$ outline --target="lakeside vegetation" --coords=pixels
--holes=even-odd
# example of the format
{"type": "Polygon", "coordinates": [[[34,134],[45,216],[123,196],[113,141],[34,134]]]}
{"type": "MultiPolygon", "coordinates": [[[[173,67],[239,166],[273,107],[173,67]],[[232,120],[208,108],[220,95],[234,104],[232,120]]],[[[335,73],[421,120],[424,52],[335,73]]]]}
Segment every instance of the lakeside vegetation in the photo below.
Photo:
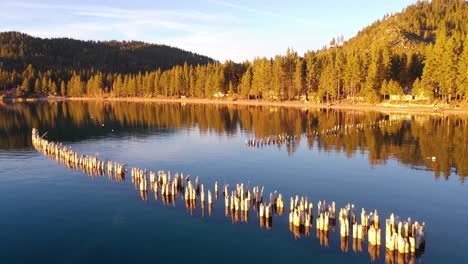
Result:
{"type": "Polygon", "coordinates": [[[14,88],[17,96],[45,96],[52,95],[76,97],[190,97],[205,98],[224,97],[248,99],[285,100],[305,99],[324,102],[346,99],[375,102],[385,98],[404,99],[406,95],[419,100],[448,102],[455,100],[468,100],[468,40],[467,36],[468,14],[468,2],[461,0],[434,0],[430,2],[420,1],[404,9],[401,13],[385,15],[382,19],[365,28],[347,42],[341,37],[332,40],[329,46],[316,51],[309,51],[300,56],[292,49],[288,49],[285,55],[278,55],[273,58],[259,58],[239,64],[229,61],[222,63],[214,61],[206,57],[168,47],[137,42],[88,42],[65,39],[40,39],[16,32],[0,33],[0,89],[7,90],[14,88]]]}

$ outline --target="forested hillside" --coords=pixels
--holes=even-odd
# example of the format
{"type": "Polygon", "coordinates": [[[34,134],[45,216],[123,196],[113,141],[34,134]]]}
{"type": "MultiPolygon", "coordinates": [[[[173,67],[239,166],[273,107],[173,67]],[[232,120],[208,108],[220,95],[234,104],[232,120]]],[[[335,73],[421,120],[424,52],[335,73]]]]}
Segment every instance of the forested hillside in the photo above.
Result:
{"type": "Polygon", "coordinates": [[[172,47],[164,45],[150,44],[137,41],[126,41],[122,42],[116,41],[83,41],[66,38],[48,39],[44,39],[33,37],[23,33],[15,32],[5,32],[0,34],[0,59],[4,69],[20,71],[24,70],[28,64],[33,65],[35,69],[42,71],[47,70],[85,70],[93,68],[100,71],[107,72],[135,73],[139,71],[146,71],[153,70],[157,68],[165,69],[169,69],[176,65],[182,65],[186,62],[193,65],[214,62],[210,58],[172,47]]]}
{"type": "Polygon", "coordinates": [[[239,64],[228,61],[221,63],[211,61],[207,58],[180,51],[171,53],[171,48],[151,45],[139,42],[83,42],[65,39],[56,40],[56,44],[17,33],[2,34],[0,57],[0,88],[6,89],[16,87],[18,96],[38,94],[45,95],[52,94],[70,96],[143,96],[147,97],[162,96],[189,96],[210,98],[221,95],[274,100],[297,99],[302,96],[319,101],[348,99],[374,101],[386,98],[403,98],[403,94],[411,94],[414,98],[428,100],[436,99],[448,102],[452,100],[468,100],[468,2],[461,0],[434,0],[420,1],[404,9],[401,13],[384,15],[382,19],[363,29],[354,37],[347,41],[342,38],[332,39],[329,45],[319,50],[307,52],[301,56],[292,49],[288,49],[285,55],[278,55],[273,58],[259,58],[239,64]],[[16,41],[5,41],[5,36],[17,34],[16,41]],[[81,43],[77,47],[69,43],[81,43]]]}

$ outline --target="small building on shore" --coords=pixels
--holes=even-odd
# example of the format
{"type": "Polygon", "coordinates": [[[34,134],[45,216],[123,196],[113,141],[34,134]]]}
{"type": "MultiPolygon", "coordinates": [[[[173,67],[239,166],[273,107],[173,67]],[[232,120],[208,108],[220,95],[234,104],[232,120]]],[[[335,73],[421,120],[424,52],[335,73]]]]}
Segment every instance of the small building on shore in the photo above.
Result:
{"type": "Polygon", "coordinates": [[[213,97],[218,98],[222,98],[226,96],[227,95],[221,92],[218,92],[214,94],[213,97]]]}

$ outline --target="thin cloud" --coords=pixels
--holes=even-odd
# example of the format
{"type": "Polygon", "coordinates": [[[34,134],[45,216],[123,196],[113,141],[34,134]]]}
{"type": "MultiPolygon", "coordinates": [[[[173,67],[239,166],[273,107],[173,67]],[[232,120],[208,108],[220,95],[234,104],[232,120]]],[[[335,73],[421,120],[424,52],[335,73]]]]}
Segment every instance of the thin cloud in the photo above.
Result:
{"type": "Polygon", "coordinates": [[[279,15],[268,11],[251,8],[241,5],[226,1],[222,0],[207,0],[210,2],[221,6],[238,9],[239,10],[257,14],[266,15],[271,16],[278,17],[279,15]]]}
{"type": "MultiPolygon", "coordinates": [[[[269,11],[265,9],[257,9],[249,7],[248,6],[239,4],[224,0],[207,0],[208,2],[221,6],[225,7],[232,8],[242,11],[247,12],[258,15],[267,16],[278,19],[285,20],[293,21],[296,23],[303,25],[309,25],[316,24],[320,21],[318,21],[312,18],[310,18],[306,20],[297,18],[297,17],[269,11]]],[[[253,3],[256,1],[252,1],[248,3],[253,3]]]]}
{"type": "MultiPolygon", "coordinates": [[[[232,27],[239,22],[230,16],[222,15],[217,13],[201,12],[197,10],[128,9],[98,5],[76,5],[22,2],[7,2],[7,10],[33,20],[41,21],[43,23],[26,23],[19,30],[35,36],[50,38],[67,37],[86,40],[101,40],[110,39],[110,35],[112,39],[123,40],[138,40],[147,41],[175,46],[219,59],[224,58],[229,53],[218,51],[226,49],[225,34],[226,28],[232,27]],[[56,20],[45,19],[52,13],[56,13],[63,17],[56,20]],[[74,22],[66,22],[60,23],[63,19],[74,22]],[[45,11],[37,12],[37,8],[45,11]],[[224,55],[219,57],[214,54],[224,55]]],[[[7,26],[3,24],[0,28],[7,26]]]]}
{"type": "MultiPolygon", "coordinates": [[[[293,35],[285,24],[277,27],[273,30],[263,25],[256,25],[261,21],[273,21],[282,20],[291,22],[290,17],[266,9],[260,10],[225,0],[207,0],[212,4],[198,5],[195,9],[185,8],[180,9],[175,5],[163,9],[151,8],[126,8],[122,6],[109,6],[88,4],[36,3],[24,0],[20,2],[7,2],[0,11],[0,29],[17,30],[36,36],[50,38],[67,37],[85,40],[137,40],[170,45],[201,54],[220,60],[230,59],[239,62],[259,56],[265,56],[269,57],[285,51],[287,46],[293,46],[298,37],[293,35]],[[5,15],[12,15],[23,18],[19,21],[6,20],[5,15]],[[195,10],[203,7],[203,11],[195,10]]],[[[308,28],[308,33],[321,27],[308,28]]],[[[310,38],[302,41],[310,44],[310,38]]],[[[301,34],[308,37],[313,34],[301,34]]]]}
{"type": "MultiPolygon", "coordinates": [[[[229,16],[203,12],[196,10],[170,10],[142,9],[128,9],[97,5],[73,5],[23,2],[7,2],[5,5],[11,8],[15,7],[22,13],[32,11],[29,16],[44,16],[45,12],[35,12],[36,9],[45,9],[53,11],[60,11],[61,15],[69,15],[80,18],[87,17],[99,21],[93,24],[83,22],[82,27],[77,24],[63,23],[60,27],[65,28],[80,29],[88,31],[104,31],[108,29],[117,29],[126,28],[125,32],[134,31],[135,33],[126,33],[125,35],[138,37],[139,36],[136,32],[148,32],[152,30],[156,32],[160,30],[173,31],[172,34],[183,34],[201,32],[215,32],[237,23],[236,20],[229,16]],[[118,23],[127,23],[126,27],[118,23]],[[141,30],[142,26],[148,27],[141,30]]],[[[38,30],[31,30],[34,32],[47,32],[43,29],[57,26],[53,24],[46,24],[36,25],[42,29],[38,30]]],[[[81,21],[76,19],[70,19],[73,21],[81,21]]],[[[71,32],[66,32],[68,37],[71,32]]],[[[34,27],[32,24],[29,28],[34,27]]]]}
{"type": "Polygon", "coordinates": [[[143,17],[150,17],[159,19],[162,18],[169,18],[183,20],[188,20],[204,22],[234,22],[233,17],[204,12],[197,10],[172,10],[130,9],[118,8],[110,6],[100,5],[79,5],[51,4],[41,3],[19,2],[14,2],[5,2],[6,6],[13,7],[17,7],[31,9],[46,9],[71,11],[71,14],[83,16],[88,16],[92,17],[105,18],[132,19],[137,19],[143,17]]]}

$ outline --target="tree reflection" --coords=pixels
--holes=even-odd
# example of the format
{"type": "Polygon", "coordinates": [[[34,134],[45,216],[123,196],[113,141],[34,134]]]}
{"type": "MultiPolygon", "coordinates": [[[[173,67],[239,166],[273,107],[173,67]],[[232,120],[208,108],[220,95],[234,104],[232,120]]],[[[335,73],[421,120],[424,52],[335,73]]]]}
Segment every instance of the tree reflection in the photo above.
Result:
{"type": "Polygon", "coordinates": [[[293,135],[311,134],[317,131],[333,130],[335,127],[354,126],[361,124],[383,124],[350,131],[341,130],[327,134],[321,134],[315,137],[301,137],[293,142],[276,143],[274,148],[285,149],[289,155],[294,155],[299,145],[304,143],[310,149],[315,147],[324,152],[344,152],[349,158],[358,153],[367,152],[370,165],[383,164],[389,159],[396,159],[414,169],[433,170],[436,178],[442,177],[447,180],[451,174],[457,174],[462,184],[468,175],[468,118],[464,116],[436,116],[430,115],[412,116],[374,112],[299,109],[264,106],[241,106],[231,105],[163,103],[150,103],[93,101],[81,102],[49,102],[6,104],[0,105],[0,149],[13,149],[31,146],[31,128],[36,127],[42,131],[48,131],[50,138],[62,141],[76,141],[98,136],[109,136],[115,129],[122,133],[132,128],[132,133],[143,133],[148,129],[156,129],[164,133],[169,133],[181,128],[191,129],[196,128],[201,134],[214,133],[232,136],[242,131],[254,138],[262,138],[278,134],[293,135]]]}

